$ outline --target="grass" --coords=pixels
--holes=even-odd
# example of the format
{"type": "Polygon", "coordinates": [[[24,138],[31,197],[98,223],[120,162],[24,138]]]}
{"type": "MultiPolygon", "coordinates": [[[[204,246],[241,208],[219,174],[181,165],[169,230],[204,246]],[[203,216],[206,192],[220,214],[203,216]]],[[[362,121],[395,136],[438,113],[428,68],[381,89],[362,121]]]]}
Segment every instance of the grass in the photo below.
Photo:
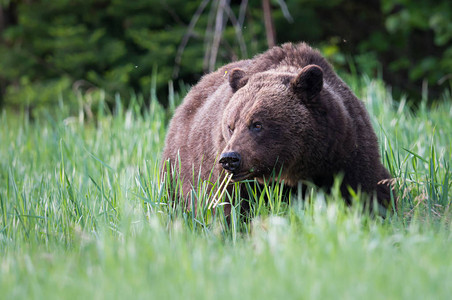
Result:
{"type": "MultiPolygon", "coordinates": [[[[159,176],[160,154],[163,146],[168,113],[153,99],[144,113],[140,112],[140,99],[134,97],[129,108],[118,107],[114,112],[107,112],[100,95],[92,116],[85,108],[74,114],[63,104],[41,117],[31,120],[24,112],[18,115],[3,110],[0,119],[0,288],[3,299],[46,298],[134,298],[248,299],[263,298],[326,299],[346,298],[361,299],[448,299],[452,293],[452,262],[451,210],[452,101],[450,97],[429,107],[424,103],[414,111],[404,101],[394,102],[380,81],[362,79],[350,83],[367,106],[380,141],[383,161],[395,178],[399,209],[385,219],[370,217],[362,213],[358,205],[351,208],[344,207],[336,188],[330,196],[314,190],[307,195],[307,202],[299,201],[299,195],[293,195],[289,204],[281,201],[279,184],[266,186],[270,201],[257,197],[251,201],[250,217],[241,216],[236,204],[229,224],[225,219],[220,204],[214,214],[206,202],[216,195],[207,193],[206,182],[199,182],[200,192],[191,195],[201,201],[196,214],[168,201],[178,191],[165,189],[164,179],[159,176]]],[[[170,103],[179,102],[175,94],[170,103]]]]}

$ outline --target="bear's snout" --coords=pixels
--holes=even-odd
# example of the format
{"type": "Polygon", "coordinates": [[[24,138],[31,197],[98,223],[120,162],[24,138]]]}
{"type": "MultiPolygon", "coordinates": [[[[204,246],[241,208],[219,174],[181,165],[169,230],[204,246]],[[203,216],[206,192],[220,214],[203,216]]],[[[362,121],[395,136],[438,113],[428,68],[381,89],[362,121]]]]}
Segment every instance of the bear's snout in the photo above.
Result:
{"type": "Polygon", "coordinates": [[[239,153],[237,152],[225,152],[227,153],[222,153],[220,156],[219,162],[225,170],[229,171],[233,173],[237,172],[239,170],[241,161],[241,157],[239,153]]]}

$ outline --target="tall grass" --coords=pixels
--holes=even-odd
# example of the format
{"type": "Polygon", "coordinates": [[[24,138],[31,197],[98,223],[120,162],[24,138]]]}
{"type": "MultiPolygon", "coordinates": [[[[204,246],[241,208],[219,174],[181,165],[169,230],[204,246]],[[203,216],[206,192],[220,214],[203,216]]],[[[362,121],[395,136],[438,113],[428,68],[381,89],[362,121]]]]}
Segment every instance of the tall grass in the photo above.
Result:
{"type": "MultiPolygon", "coordinates": [[[[248,213],[244,214],[238,188],[233,195],[222,193],[223,182],[198,181],[198,190],[189,196],[200,204],[190,209],[175,204],[181,179],[174,173],[171,179],[160,174],[160,159],[169,113],[157,103],[154,95],[146,109],[142,110],[142,99],[133,96],[130,107],[123,108],[118,100],[113,112],[109,111],[99,93],[96,106],[87,109],[86,102],[93,100],[80,97],[80,110],[74,114],[62,103],[54,111],[32,120],[23,112],[18,115],[4,110],[0,118],[0,286],[3,298],[123,298],[133,296],[139,298],[351,298],[448,298],[452,291],[451,278],[452,241],[450,231],[452,120],[452,98],[429,106],[423,103],[416,109],[408,108],[405,99],[395,102],[380,81],[365,79],[350,82],[367,106],[380,141],[382,158],[394,178],[396,210],[383,219],[366,215],[359,206],[345,207],[336,187],[329,195],[311,188],[303,200],[301,193],[290,194],[288,202],[281,185],[272,183],[260,188],[251,182],[246,185],[251,196],[248,213]],[[223,200],[232,201],[230,218],[225,218],[223,200]],[[211,200],[218,201],[214,209],[211,200]]],[[[177,94],[171,93],[170,103],[178,103],[180,99],[177,94]]]]}

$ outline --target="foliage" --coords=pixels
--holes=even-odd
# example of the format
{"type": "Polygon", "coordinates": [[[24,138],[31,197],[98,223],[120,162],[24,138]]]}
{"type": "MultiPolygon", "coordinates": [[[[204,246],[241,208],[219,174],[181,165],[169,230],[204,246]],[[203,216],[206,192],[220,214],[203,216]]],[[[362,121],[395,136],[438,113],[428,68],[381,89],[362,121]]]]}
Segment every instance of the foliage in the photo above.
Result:
{"type": "MultiPolygon", "coordinates": [[[[177,49],[186,31],[186,28],[200,1],[160,0],[127,1],[119,0],[112,1],[96,0],[70,1],[63,0],[53,1],[19,1],[10,2],[4,12],[16,18],[18,22],[11,22],[2,33],[0,41],[0,78],[7,85],[2,87],[5,104],[16,106],[50,106],[56,103],[48,103],[48,97],[41,98],[41,93],[49,93],[46,88],[64,95],[65,102],[71,100],[72,88],[82,93],[100,88],[106,91],[107,101],[112,102],[116,93],[123,95],[123,99],[129,99],[129,95],[135,91],[144,91],[148,97],[153,73],[158,70],[158,75],[155,79],[159,94],[163,92],[174,71],[177,49]]],[[[190,46],[183,52],[180,71],[174,79],[193,82],[199,79],[203,71],[204,35],[208,21],[209,13],[204,13],[195,31],[190,34],[190,46]]],[[[221,47],[219,54],[220,64],[231,58],[231,51],[238,58],[243,58],[238,50],[238,46],[234,46],[235,34],[233,28],[228,28],[224,34],[228,49],[221,47]]],[[[246,39],[257,43],[255,39],[259,36],[258,29],[247,33],[246,39]]],[[[212,2],[210,15],[216,8],[216,2],[212,2]]],[[[253,53],[263,48],[250,47],[253,53]]]]}
{"type": "Polygon", "coordinates": [[[420,82],[425,78],[430,86],[437,87],[435,86],[451,87],[452,79],[452,3],[449,1],[418,1],[414,3],[410,1],[400,0],[402,1],[383,1],[383,11],[386,15],[385,22],[385,26],[390,34],[389,44],[386,51],[394,51],[400,53],[398,59],[390,63],[388,67],[388,72],[402,72],[408,75],[409,80],[413,83],[420,82]]]}
{"type": "Polygon", "coordinates": [[[436,98],[446,89],[450,90],[452,86],[452,2],[423,0],[414,2],[406,0],[356,1],[335,0],[331,1],[287,0],[287,4],[294,21],[290,26],[298,30],[287,30],[288,23],[279,11],[275,13],[276,29],[282,41],[306,40],[318,43],[325,53],[340,67],[346,67],[352,62],[358,70],[373,77],[380,76],[397,91],[397,95],[408,94],[416,101],[422,100],[421,93],[429,90],[436,98]]]}
{"type": "MultiPolygon", "coordinates": [[[[125,109],[118,98],[115,112],[108,112],[102,93],[97,94],[98,99],[80,101],[97,103],[98,109],[83,107],[73,116],[63,101],[55,108],[58,113],[47,113],[31,121],[25,111],[18,115],[4,110],[0,117],[0,286],[3,298],[123,298],[132,295],[138,298],[283,298],[368,298],[447,299],[451,293],[451,206],[452,104],[450,97],[430,108],[423,103],[414,115],[403,98],[397,105],[379,81],[351,78],[347,81],[365,102],[380,140],[384,163],[395,177],[398,210],[384,220],[363,214],[359,204],[345,208],[337,187],[329,196],[313,188],[303,203],[295,193],[287,204],[281,196],[279,184],[268,184],[265,189],[270,201],[257,197],[250,202],[250,214],[242,215],[235,195],[230,221],[226,221],[220,204],[214,214],[207,204],[198,206],[196,213],[175,205],[172,201],[159,170],[167,113],[154,97],[143,113],[143,100],[133,96],[125,109]]],[[[206,200],[213,197],[203,190],[191,196],[206,200]]],[[[203,187],[209,182],[200,182],[198,186],[203,187]]]]}
{"type": "MultiPolygon", "coordinates": [[[[178,82],[193,84],[208,70],[232,60],[247,58],[266,49],[261,1],[216,1],[148,0],[132,1],[118,0],[0,1],[0,104],[16,107],[26,107],[33,112],[35,108],[55,106],[58,96],[76,109],[79,100],[73,94],[91,92],[100,89],[106,91],[106,100],[111,106],[116,93],[129,100],[131,94],[143,91],[148,99],[153,73],[159,74],[154,78],[160,99],[166,99],[168,81],[176,82],[176,88],[183,85],[178,82]],[[216,52],[215,37],[221,35],[216,52]],[[219,3],[228,4],[221,12],[219,3]]],[[[452,49],[452,4],[449,0],[395,1],[382,0],[364,1],[330,0],[326,1],[296,0],[277,1],[272,2],[277,41],[281,43],[289,41],[306,41],[320,48],[341,72],[348,71],[380,76],[397,91],[408,94],[415,102],[427,97],[420,92],[429,91],[437,99],[444,89],[451,89],[452,49]]]]}

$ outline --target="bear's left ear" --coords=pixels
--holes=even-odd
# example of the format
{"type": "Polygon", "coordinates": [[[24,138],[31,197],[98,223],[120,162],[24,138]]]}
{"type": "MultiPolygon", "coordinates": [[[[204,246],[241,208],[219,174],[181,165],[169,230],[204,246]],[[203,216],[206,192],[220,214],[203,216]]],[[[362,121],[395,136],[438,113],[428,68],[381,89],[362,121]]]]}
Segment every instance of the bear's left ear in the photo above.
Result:
{"type": "Polygon", "coordinates": [[[302,99],[310,100],[314,98],[319,94],[323,87],[323,72],[322,68],[316,65],[309,65],[304,67],[296,77],[291,80],[290,84],[291,88],[295,94],[299,95],[302,99]]]}
{"type": "Polygon", "coordinates": [[[244,86],[245,86],[248,81],[248,77],[247,77],[245,72],[241,69],[236,68],[236,69],[231,70],[228,75],[228,77],[229,83],[234,93],[238,90],[244,86]]]}

